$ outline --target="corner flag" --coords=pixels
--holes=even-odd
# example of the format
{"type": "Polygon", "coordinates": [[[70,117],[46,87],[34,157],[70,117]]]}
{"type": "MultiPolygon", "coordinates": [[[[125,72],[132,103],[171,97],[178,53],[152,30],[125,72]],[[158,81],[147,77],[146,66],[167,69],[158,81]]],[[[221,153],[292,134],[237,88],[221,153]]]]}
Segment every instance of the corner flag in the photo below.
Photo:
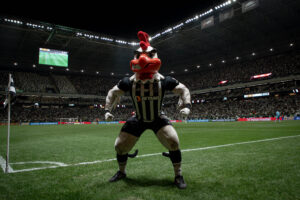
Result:
{"type": "Polygon", "coordinates": [[[14,86],[14,82],[11,74],[9,74],[9,81],[7,91],[6,99],[4,103],[3,102],[4,107],[8,106],[8,122],[7,120],[8,128],[7,145],[6,165],[6,169],[5,172],[8,173],[10,172],[9,161],[9,151],[10,133],[10,122],[11,106],[12,102],[16,99],[16,90],[14,86]]]}
{"type": "Polygon", "coordinates": [[[3,104],[4,108],[6,108],[6,107],[9,103],[9,101],[12,102],[14,102],[16,98],[16,90],[14,86],[14,82],[11,74],[9,74],[9,81],[7,89],[7,93],[6,98],[3,104]],[[10,101],[9,98],[7,97],[9,97],[10,94],[10,101]]]}

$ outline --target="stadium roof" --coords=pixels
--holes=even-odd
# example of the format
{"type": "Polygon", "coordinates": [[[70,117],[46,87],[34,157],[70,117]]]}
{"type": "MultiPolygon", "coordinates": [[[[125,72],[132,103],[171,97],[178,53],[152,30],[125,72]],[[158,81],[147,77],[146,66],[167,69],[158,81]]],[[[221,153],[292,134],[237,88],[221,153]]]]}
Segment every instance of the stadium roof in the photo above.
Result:
{"type": "MultiPolygon", "coordinates": [[[[176,23],[181,20],[197,13],[207,8],[218,4],[224,0],[207,0],[195,1],[192,3],[166,3],[162,4],[161,1],[151,0],[153,1],[145,3],[130,1],[102,1],[97,4],[90,2],[81,3],[64,4],[54,1],[49,2],[46,7],[47,11],[45,11],[45,5],[34,3],[30,6],[30,2],[26,2],[24,6],[27,9],[8,9],[8,5],[4,8],[0,9],[0,13],[9,16],[16,17],[51,23],[54,24],[93,32],[112,36],[130,40],[137,40],[136,34],[140,30],[153,33],[162,30],[167,25],[176,23]]],[[[13,8],[15,4],[10,7],[13,8]]]]}
{"type": "MultiPolygon", "coordinates": [[[[184,73],[184,69],[188,71],[201,69],[234,62],[236,57],[243,58],[247,56],[262,54],[272,48],[275,52],[291,43],[298,44],[300,33],[299,18],[300,2],[296,0],[266,0],[262,1],[254,0],[232,0],[230,5],[225,2],[216,1],[181,19],[175,18],[176,22],[170,20],[170,24],[159,24],[165,22],[164,20],[158,21],[153,17],[155,23],[151,22],[146,30],[153,38],[151,42],[158,50],[159,56],[162,60],[163,64],[161,71],[165,73],[173,72],[177,73],[184,73]]],[[[38,69],[50,70],[48,66],[38,66],[38,49],[42,47],[69,51],[69,71],[78,71],[83,69],[87,72],[106,74],[113,73],[122,75],[130,73],[129,62],[133,56],[133,50],[137,48],[136,40],[126,34],[117,36],[106,33],[80,29],[76,27],[71,28],[52,23],[12,16],[3,16],[0,20],[0,62],[1,68],[14,67],[21,69],[32,69],[33,65],[38,69]],[[18,63],[16,67],[12,65],[18,63]]],[[[139,26],[133,31],[135,36],[139,26]]],[[[174,18],[171,16],[165,15],[166,18],[174,18]]],[[[55,71],[66,70],[55,68],[55,71]]]]}

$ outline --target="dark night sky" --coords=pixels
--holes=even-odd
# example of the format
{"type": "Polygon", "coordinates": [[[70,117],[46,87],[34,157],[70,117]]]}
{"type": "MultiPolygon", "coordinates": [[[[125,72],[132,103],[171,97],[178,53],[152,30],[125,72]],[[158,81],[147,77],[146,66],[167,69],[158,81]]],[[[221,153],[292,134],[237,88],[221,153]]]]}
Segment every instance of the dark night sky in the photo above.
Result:
{"type": "Polygon", "coordinates": [[[136,39],[136,35],[137,31],[142,30],[151,34],[155,34],[164,30],[170,26],[175,25],[179,22],[200,13],[204,10],[224,1],[214,0],[184,1],[173,1],[173,3],[167,3],[163,1],[157,2],[153,1],[139,2],[139,3],[132,1],[108,1],[104,4],[100,1],[96,3],[92,1],[79,1],[71,3],[65,3],[68,5],[62,5],[62,3],[51,1],[51,3],[44,1],[39,1],[35,4],[28,4],[8,5],[0,9],[0,15],[20,17],[21,18],[37,20],[50,23],[86,30],[118,37],[121,39],[136,39]]]}

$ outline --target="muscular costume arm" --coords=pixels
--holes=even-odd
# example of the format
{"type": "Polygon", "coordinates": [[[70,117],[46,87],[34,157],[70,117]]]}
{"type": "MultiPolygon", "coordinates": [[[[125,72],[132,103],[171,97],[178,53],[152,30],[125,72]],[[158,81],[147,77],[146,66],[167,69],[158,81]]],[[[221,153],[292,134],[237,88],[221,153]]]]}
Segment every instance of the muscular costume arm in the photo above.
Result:
{"type": "Polygon", "coordinates": [[[184,106],[188,104],[191,105],[191,97],[189,89],[184,85],[185,84],[180,83],[173,89],[173,93],[178,94],[179,94],[179,99],[178,106],[179,108],[183,108],[184,106]]]}
{"type": "Polygon", "coordinates": [[[106,98],[105,110],[106,110],[110,112],[114,109],[116,105],[119,101],[120,100],[120,96],[124,95],[124,91],[120,90],[116,84],[111,90],[110,89],[106,98]]]}

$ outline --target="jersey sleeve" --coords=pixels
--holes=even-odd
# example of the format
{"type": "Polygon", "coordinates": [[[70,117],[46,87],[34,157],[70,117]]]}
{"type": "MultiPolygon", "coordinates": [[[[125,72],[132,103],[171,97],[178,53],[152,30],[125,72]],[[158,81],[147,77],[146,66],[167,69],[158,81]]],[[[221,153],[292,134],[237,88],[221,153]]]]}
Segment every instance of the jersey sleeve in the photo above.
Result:
{"type": "Polygon", "coordinates": [[[179,85],[179,81],[172,77],[168,76],[166,76],[165,79],[165,89],[171,91],[178,85],[179,85]]]}
{"type": "Polygon", "coordinates": [[[124,77],[124,78],[120,80],[117,86],[118,88],[125,92],[129,91],[130,89],[130,79],[128,77],[124,77]]]}

